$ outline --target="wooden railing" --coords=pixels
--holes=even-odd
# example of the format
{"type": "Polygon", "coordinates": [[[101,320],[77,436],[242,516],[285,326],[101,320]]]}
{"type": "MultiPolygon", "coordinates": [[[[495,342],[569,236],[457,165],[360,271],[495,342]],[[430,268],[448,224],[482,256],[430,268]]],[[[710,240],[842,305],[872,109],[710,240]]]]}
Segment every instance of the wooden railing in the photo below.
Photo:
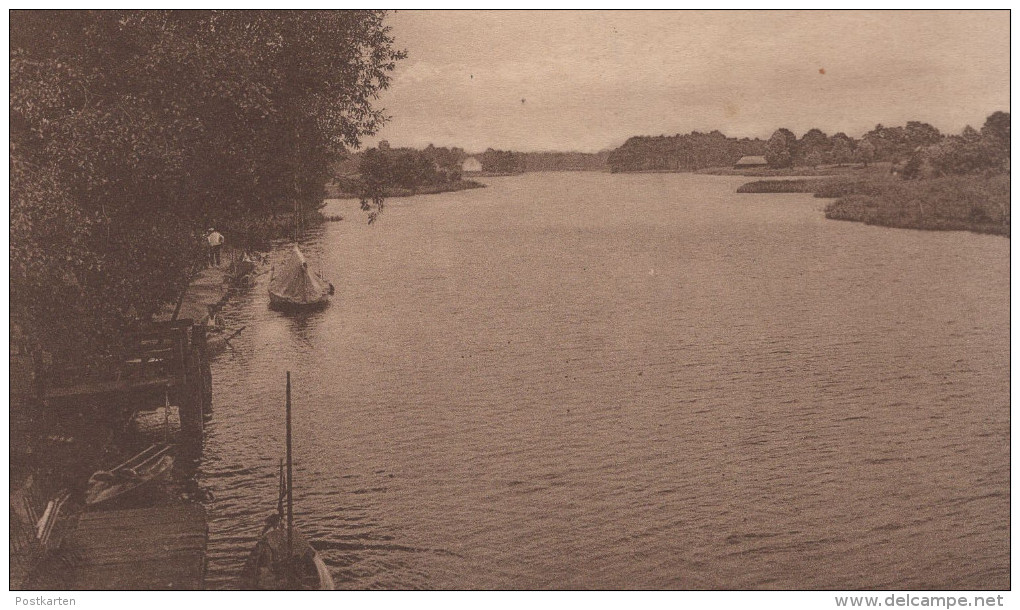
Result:
{"type": "Polygon", "coordinates": [[[83,394],[93,394],[141,388],[182,385],[186,379],[190,356],[194,351],[190,340],[192,320],[186,319],[168,323],[155,323],[133,331],[127,335],[123,351],[105,361],[86,365],[81,363],[63,363],[46,366],[38,365],[40,389],[44,397],[67,397],[83,394]]]}

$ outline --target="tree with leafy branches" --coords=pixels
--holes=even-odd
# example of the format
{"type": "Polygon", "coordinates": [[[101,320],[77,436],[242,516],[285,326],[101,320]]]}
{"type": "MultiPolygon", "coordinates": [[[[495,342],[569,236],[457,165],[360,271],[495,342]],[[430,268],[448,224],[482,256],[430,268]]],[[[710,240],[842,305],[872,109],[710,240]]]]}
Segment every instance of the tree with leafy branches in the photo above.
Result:
{"type": "Polygon", "coordinates": [[[120,330],[137,318],[145,318],[181,291],[196,260],[202,229],[319,205],[333,162],[379,128],[387,117],[374,103],[404,53],[396,48],[382,11],[13,11],[10,16],[11,318],[42,349],[81,352],[111,350],[120,330]]]}
{"type": "Polygon", "coordinates": [[[796,137],[789,129],[781,128],[775,131],[766,143],[765,159],[769,166],[773,168],[785,168],[792,166],[797,141],[796,137]]]}

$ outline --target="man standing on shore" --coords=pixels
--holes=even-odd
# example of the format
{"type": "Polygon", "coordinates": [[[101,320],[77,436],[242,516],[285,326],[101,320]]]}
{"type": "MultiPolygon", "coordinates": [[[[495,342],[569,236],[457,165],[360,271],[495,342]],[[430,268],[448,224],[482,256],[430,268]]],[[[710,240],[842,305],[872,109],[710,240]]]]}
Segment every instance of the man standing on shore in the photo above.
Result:
{"type": "Polygon", "coordinates": [[[213,266],[219,267],[220,263],[220,253],[225,237],[213,228],[210,228],[208,232],[207,239],[210,250],[210,265],[213,266]]]}

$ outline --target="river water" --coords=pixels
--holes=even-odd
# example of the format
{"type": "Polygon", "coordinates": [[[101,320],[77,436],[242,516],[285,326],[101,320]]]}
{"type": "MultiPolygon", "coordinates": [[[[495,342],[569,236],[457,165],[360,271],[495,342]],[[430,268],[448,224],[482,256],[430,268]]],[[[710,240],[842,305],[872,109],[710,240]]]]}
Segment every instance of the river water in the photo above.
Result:
{"type": "Polygon", "coordinates": [[[704,589],[1009,588],[1009,241],[1000,237],[887,229],[824,219],[824,201],[804,195],[736,195],[743,178],[674,174],[547,173],[485,179],[489,188],[388,201],[380,221],[369,227],[355,202],[331,202],[328,211],[348,217],[307,236],[302,249],[338,288],[327,310],[297,317],[267,309],[266,278],[227,307],[226,319],[248,327],[214,363],[215,417],[208,425],[199,483],[211,490],[208,586],[236,589],[241,566],[275,500],[278,460],[284,453],[284,378],[289,369],[294,379],[295,520],[323,554],[341,588],[631,588],[704,589]]]}

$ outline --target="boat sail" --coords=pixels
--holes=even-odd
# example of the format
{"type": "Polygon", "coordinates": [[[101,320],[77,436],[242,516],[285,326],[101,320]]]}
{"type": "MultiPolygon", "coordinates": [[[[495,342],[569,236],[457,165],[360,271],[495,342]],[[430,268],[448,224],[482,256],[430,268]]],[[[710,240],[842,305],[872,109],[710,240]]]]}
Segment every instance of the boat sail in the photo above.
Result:
{"type": "Polygon", "coordinates": [[[271,273],[269,290],[270,306],[279,309],[311,309],[326,306],[335,289],[332,284],[309,269],[307,261],[297,245],[294,245],[289,258],[278,271],[274,266],[271,273]]]}

